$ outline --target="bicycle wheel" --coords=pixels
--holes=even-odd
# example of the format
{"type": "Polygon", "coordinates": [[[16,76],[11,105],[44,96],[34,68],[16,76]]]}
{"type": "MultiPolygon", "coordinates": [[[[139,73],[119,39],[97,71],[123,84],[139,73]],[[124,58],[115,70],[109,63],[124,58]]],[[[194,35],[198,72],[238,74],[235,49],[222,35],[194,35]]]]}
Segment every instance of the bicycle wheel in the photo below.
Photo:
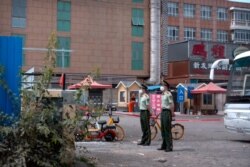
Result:
{"type": "Polygon", "coordinates": [[[114,125],[116,126],[115,132],[116,130],[116,135],[115,139],[118,141],[122,141],[124,139],[125,135],[124,129],[119,125],[118,124],[114,125]]]}
{"type": "Polygon", "coordinates": [[[178,123],[176,123],[172,125],[172,129],[171,130],[172,134],[172,138],[175,140],[178,140],[182,138],[184,134],[184,126],[178,123]]]}
{"type": "Polygon", "coordinates": [[[158,131],[157,127],[154,125],[155,126],[150,126],[151,134],[151,140],[154,140],[156,138],[158,131]]]}

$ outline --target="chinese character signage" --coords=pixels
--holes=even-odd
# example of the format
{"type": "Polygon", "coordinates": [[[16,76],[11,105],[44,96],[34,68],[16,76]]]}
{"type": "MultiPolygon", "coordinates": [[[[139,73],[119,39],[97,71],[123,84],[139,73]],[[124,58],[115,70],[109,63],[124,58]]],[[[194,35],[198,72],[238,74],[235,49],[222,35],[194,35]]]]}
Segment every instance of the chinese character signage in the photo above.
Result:
{"type": "Polygon", "coordinates": [[[156,115],[160,113],[161,111],[161,94],[150,94],[150,106],[152,110],[152,114],[156,114],[156,115]]]}
{"type": "MultiPolygon", "coordinates": [[[[214,62],[208,62],[194,61],[190,61],[190,73],[197,74],[209,74],[211,67],[213,63],[214,62]]],[[[217,68],[215,70],[215,74],[228,75],[229,75],[230,71],[231,65],[221,65],[219,64],[217,68]]]]}
{"type": "Polygon", "coordinates": [[[177,102],[180,102],[178,103],[183,102],[184,102],[185,98],[185,88],[183,86],[179,86],[177,89],[177,102]]]}

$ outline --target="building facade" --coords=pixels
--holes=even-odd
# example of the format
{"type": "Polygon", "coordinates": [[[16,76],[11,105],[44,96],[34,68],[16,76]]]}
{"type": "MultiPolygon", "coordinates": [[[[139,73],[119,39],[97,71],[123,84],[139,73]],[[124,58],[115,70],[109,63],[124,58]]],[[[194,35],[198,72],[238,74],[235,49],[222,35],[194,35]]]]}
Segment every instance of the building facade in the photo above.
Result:
{"type": "MultiPolygon", "coordinates": [[[[58,43],[58,49],[56,59],[56,73],[85,74],[89,73],[99,68],[101,75],[125,77],[119,80],[126,80],[126,77],[133,80],[140,79],[148,79],[152,75],[150,71],[154,71],[151,64],[154,45],[151,45],[152,41],[155,36],[151,36],[155,29],[152,28],[152,15],[151,11],[153,7],[152,2],[161,4],[155,8],[161,11],[159,26],[161,29],[161,47],[155,50],[160,50],[161,62],[161,72],[167,80],[172,79],[170,73],[175,70],[170,64],[175,62],[168,58],[178,56],[177,54],[169,55],[168,50],[168,44],[190,40],[211,41],[216,42],[227,43],[248,44],[250,41],[250,3],[238,3],[225,0],[155,0],[43,0],[4,0],[0,2],[0,35],[9,36],[19,36],[23,38],[24,51],[23,58],[23,70],[27,70],[34,66],[37,71],[42,67],[49,36],[52,32],[56,32],[58,43]]],[[[116,85],[119,81],[108,80],[116,85]]],[[[160,69],[160,64],[157,63],[153,65],[160,69]]],[[[178,78],[176,78],[174,83],[178,82],[178,78]]]]}
{"type": "Polygon", "coordinates": [[[58,43],[58,48],[56,60],[56,72],[73,73],[80,74],[85,73],[89,73],[96,69],[100,70],[101,74],[107,75],[128,76],[132,76],[136,78],[146,78],[149,74],[149,33],[149,21],[150,17],[149,12],[149,0],[110,0],[106,1],[88,0],[5,0],[0,2],[0,35],[5,36],[22,36],[25,49],[23,56],[23,70],[27,70],[34,66],[36,71],[42,67],[49,36],[52,32],[56,32],[58,43]]]}
{"type": "MultiPolygon", "coordinates": [[[[188,0],[169,0],[167,5],[168,15],[167,37],[169,42],[168,57],[168,72],[165,78],[170,84],[175,85],[179,83],[200,83],[202,82],[209,83],[209,73],[211,65],[216,59],[225,58],[233,59],[233,51],[240,46],[244,46],[250,48],[250,25],[249,27],[250,19],[250,3],[238,3],[224,0],[210,1],[188,0]]],[[[226,82],[229,75],[230,67],[219,67],[216,71],[215,82],[226,82]]]]}

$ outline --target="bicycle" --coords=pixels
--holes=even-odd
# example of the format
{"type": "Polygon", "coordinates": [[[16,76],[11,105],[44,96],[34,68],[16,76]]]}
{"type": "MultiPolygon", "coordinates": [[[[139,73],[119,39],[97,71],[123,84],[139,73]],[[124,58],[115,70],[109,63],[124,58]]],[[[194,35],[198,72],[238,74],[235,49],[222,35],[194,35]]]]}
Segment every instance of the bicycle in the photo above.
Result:
{"type": "MultiPolygon", "coordinates": [[[[158,130],[162,129],[161,128],[160,124],[157,120],[159,119],[160,113],[158,114],[150,117],[150,124],[151,136],[151,140],[154,140],[156,137],[158,133],[158,130]]],[[[175,123],[173,124],[172,125],[171,131],[172,133],[172,137],[174,140],[178,140],[182,138],[184,134],[184,126],[179,123],[175,123]]],[[[174,119],[173,121],[175,121],[174,119]]]]}
{"type": "Polygon", "coordinates": [[[116,137],[116,133],[115,128],[117,128],[113,125],[107,125],[107,121],[105,120],[96,120],[96,117],[89,113],[86,114],[86,119],[84,120],[79,121],[78,129],[75,132],[75,141],[80,141],[84,140],[87,141],[98,140],[102,140],[103,138],[107,141],[114,141],[116,137]],[[94,119],[90,119],[91,116],[94,119]],[[91,121],[95,120],[94,121],[94,122],[91,121]]]}
{"type": "Polygon", "coordinates": [[[109,110],[109,118],[107,122],[107,125],[115,125],[116,129],[115,127],[116,134],[116,138],[114,138],[118,141],[122,141],[124,139],[125,135],[124,129],[119,125],[118,126],[119,120],[120,122],[119,116],[118,116],[114,118],[112,113],[112,109],[110,107],[109,110]]]}
{"type": "Polygon", "coordinates": [[[108,121],[104,120],[97,120],[97,116],[92,113],[87,113],[85,119],[80,121],[79,122],[78,130],[76,130],[75,135],[75,140],[78,141],[84,140],[88,141],[97,140],[95,139],[102,140],[104,137],[106,141],[112,141],[116,140],[117,141],[121,141],[124,139],[125,135],[123,128],[119,125],[118,126],[119,121],[119,117],[114,118],[113,116],[112,118],[112,114],[113,113],[109,114],[109,118],[108,121]]]}

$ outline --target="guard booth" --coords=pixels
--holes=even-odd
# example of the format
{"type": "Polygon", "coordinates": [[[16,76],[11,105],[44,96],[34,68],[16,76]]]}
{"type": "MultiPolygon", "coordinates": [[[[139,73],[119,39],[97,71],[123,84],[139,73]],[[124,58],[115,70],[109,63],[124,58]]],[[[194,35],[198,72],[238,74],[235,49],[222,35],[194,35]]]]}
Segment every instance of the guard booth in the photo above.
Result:
{"type": "Polygon", "coordinates": [[[139,90],[141,86],[141,84],[137,81],[120,81],[116,87],[118,90],[118,107],[123,108],[126,110],[128,110],[130,112],[139,112],[139,108],[138,104],[139,100],[139,90]]]}

